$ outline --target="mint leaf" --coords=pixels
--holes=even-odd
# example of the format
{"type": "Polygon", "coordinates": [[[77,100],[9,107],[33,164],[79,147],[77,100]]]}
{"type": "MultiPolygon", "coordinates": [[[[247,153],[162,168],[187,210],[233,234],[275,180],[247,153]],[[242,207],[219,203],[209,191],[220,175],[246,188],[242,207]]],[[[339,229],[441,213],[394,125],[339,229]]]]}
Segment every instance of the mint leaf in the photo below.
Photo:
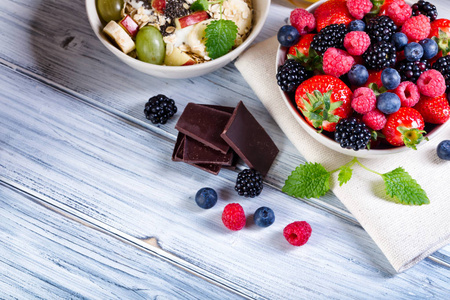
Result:
{"type": "Polygon", "coordinates": [[[283,192],[291,196],[303,198],[310,198],[315,197],[317,198],[326,194],[326,192],[330,189],[329,184],[330,174],[321,164],[315,163],[306,163],[306,164],[298,166],[291,174],[285,182],[285,184],[282,189],[283,192]]]}
{"type": "Polygon", "coordinates": [[[215,20],[208,24],[205,30],[206,44],[206,49],[208,53],[208,56],[214,59],[224,55],[230,51],[234,44],[238,30],[237,26],[233,21],[220,19],[221,20],[215,20]]]}
{"type": "Polygon", "coordinates": [[[339,185],[341,186],[346,183],[351,179],[353,170],[348,166],[344,166],[346,165],[339,167],[340,173],[339,171],[338,177],[339,185]]]}
{"type": "Polygon", "coordinates": [[[424,190],[420,186],[402,167],[398,167],[392,171],[381,175],[384,181],[387,195],[391,196],[401,204],[416,205],[429,204],[430,202],[424,190]]]}
{"type": "Polygon", "coordinates": [[[208,0],[196,0],[190,7],[191,10],[194,11],[207,11],[209,5],[208,0]]]}

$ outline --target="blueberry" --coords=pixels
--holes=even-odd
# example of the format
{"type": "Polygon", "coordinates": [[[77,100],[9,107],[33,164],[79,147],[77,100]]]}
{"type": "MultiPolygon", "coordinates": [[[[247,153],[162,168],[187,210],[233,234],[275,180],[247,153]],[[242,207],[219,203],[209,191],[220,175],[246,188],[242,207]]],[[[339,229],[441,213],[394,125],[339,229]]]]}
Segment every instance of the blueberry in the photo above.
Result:
{"type": "Polygon", "coordinates": [[[419,43],[423,48],[423,59],[430,59],[437,55],[438,51],[439,51],[437,43],[433,40],[429,38],[427,38],[425,39],[420,41],[419,43]]]}
{"type": "Polygon", "coordinates": [[[444,140],[438,144],[437,149],[437,153],[438,157],[444,160],[450,160],[450,140],[444,140]]]}
{"type": "Polygon", "coordinates": [[[407,60],[410,61],[417,61],[421,59],[424,53],[424,49],[423,48],[419,43],[413,42],[408,44],[407,44],[404,49],[404,54],[407,60]]]}
{"type": "Polygon", "coordinates": [[[348,78],[351,84],[352,85],[357,86],[361,86],[365,84],[367,82],[369,75],[368,71],[365,66],[357,64],[354,64],[348,74],[348,78]]]}
{"type": "Polygon", "coordinates": [[[267,207],[260,207],[255,211],[254,216],[254,221],[257,226],[262,227],[267,227],[273,224],[275,220],[275,216],[273,210],[267,207]]]}
{"type": "Polygon", "coordinates": [[[392,35],[391,40],[395,47],[397,51],[400,51],[404,49],[404,48],[408,43],[408,38],[404,33],[400,32],[397,32],[392,35]]]}
{"type": "Polygon", "coordinates": [[[386,114],[391,114],[396,112],[400,109],[401,103],[400,99],[396,94],[388,92],[387,92],[380,94],[377,99],[377,108],[382,112],[386,114]]]}
{"type": "Polygon", "coordinates": [[[350,23],[348,29],[350,31],[364,31],[366,27],[365,23],[361,20],[355,20],[351,22],[350,23]]]}
{"type": "Polygon", "coordinates": [[[217,194],[215,190],[211,188],[205,187],[206,188],[202,188],[196,193],[195,198],[195,200],[198,206],[202,208],[207,209],[212,208],[217,202],[217,194]]]}
{"type": "Polygon", "coordinates": [[[401,81],[401,78],[397,70],[390,68],[386,68],[386,69],[382,71],[381,78],[382,83],[385,88],[389,90],[391,90],[397,88],[401,81]]]}
{"type": "Polygon", "coordinates": [[[299,41],[300,37],[300,35],[298,31],[295,27],[288,25],[283,25],[279,30],[277,36],[279,42],[282,46],[286,47],[290,47],[294,45],[299,41]]]}

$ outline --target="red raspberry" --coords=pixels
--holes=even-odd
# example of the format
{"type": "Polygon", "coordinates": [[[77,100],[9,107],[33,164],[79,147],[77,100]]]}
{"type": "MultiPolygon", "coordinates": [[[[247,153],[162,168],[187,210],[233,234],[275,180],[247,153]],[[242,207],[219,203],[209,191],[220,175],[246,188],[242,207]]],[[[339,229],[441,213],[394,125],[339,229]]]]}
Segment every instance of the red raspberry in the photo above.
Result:
{"type": "Polygon", "coordinates": [[[403,81],[405,82],[401,82],[399,86],[394,90],[395,94],[400,98],[401,102],[401,106],[406,107],[412,107],[416,104],[417,104],[420,99],[420,96],[418,88],[413,82],[407,81],[403,81]]]}
{"type": "Polygon", "coordinates": [[[303,35],[310,32],[314,30],[316,25],[316,21],[314,15],[310,13],[304,9],[300,8],[296,8],[291,12],[290,17],[290,21],[291,25],[297,29],[299,31],[300,35],[303,35]]]}
{"type": "Polygon", "coordinates": [[[331,47],[327,49],[323,56],[323,70],[325,74],[334,76],[339,77],[347,73],[355,63],[355,61],[353,57],[343,50],[331,47]]]}
{"type": "Polygon", "coordinates": [[[305,221],[296,221],[286,226],[283,231],[283,234],[287,241],[292,245],[297,246],[301,246],[305,244],[308,240],[311,235],[312,230],[310,225],[305,221]]]}
{"type": "Polygon", "coordinates": [[[424,15],[419,15],[406,20],[407,21],[403,24],[401,32],[402,32],[407,35],[410,41],[419,41],[426,38],[429,34],[431,29],[429,18],[424,15]]]}
{"type": "Polygon", "coordinates": [[[246,224],[246,220],[244,211],[241,205],[237,203],[233,203],[226,205],[222,214],[222,220],[224,225],[229,229],[235,231],[241,230],[245,225],[246,224]]]}
{"type": "Polygon", "coordinates": [[[362,31],[351,31],[345,36],[344,41],[344,46],[348,52],[349,54],[357,56],[361,55],[367,50],[370,45],[370,38],[368,34],[362,31]]]}
{"type": "Polygon", "coordinates": [[[408,4],[403,1],[396,1],[394,2],[388,6],[387,12],[387,16],[389,16],[394,22],[397,26],[401,26],[411,17],[412,13],[412,9],[408,4]]]}
{"type": "Polygon", "coordinates": [[[376,105],[376,97],[374,93],[370,88],[364,87],[360,87],[354,91],[353,98],[351,104],[352,108],[357,112],[361,114],[365,114],[375,109],[376,105]]]}
{"type": "Polygon", "coordinates": [[[370,12],[373,6],[372,2],[369,0],[347,0],[347,7],[350,13],[353,17],[357,19],[361,19],[369,12],[370,12]]]}
{"type": "Polygon", "coordinates": [[[430,97],[436,97],[441,95],[445,92],[446,88],[445,80],[443,76],[439,71],[433,69],[423,72],[417,81],[417,85],[419,90],[421,94],[430,97]]]}
{"type": "Polygon", "coordinates": [[[386,124],[387,120],[386,116],[381,112],[379,110],[375,108],[375,109],[367,113],[362,117],[362,121],[370,128],[374,130],[379,130],[383,129],[386,124]]]}

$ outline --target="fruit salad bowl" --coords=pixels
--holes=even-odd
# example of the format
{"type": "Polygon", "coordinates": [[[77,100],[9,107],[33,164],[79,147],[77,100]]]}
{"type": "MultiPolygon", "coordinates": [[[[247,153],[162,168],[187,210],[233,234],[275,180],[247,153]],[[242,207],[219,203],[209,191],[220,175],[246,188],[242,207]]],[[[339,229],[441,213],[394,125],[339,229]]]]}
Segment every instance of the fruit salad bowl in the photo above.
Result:
{"type": "MultiPolygon", "coordinates": [[[[334,132],[329,132],[325,131],[319,132],[319,130],[308,123],[300,109],[298,108],[294,98],[293,93],[287,93],[282,90],[281,87],[278,87],[283,101],[289,111],[302,128],[304,130],[314,139],[323,145],[334,151],[350,156],[365,158],[376,158],[382,156],[390,155],[402,152],[413,151],[420,151],[421,146],[428,142],[425,138],[417,146],[417,150],[414,150],[406,146],[399,146],[395,147],[390,145],[386,142],[381,144],[374,148],[370,149],[361,149],[357,151],[350,149],[342,148],[339,143],[334,140],[334,132]]],[[[430,124],[426,123],[425,130],[428,141],[431,140],[437,136],[449,125],[450,121],[449,119],[448,121],[440,125],[430,124]]],[[[279,44],[276,56],[276,70],[285,63],[289,51],[289,47],[285,47],[279,44]]],[[[313,4],[306,9],[308,12],[313,13],[319,6],[328,0],[323,0],[313,4]]],[[[405,1],[407,4],[412,5],[413,1],[405,1]]]]}
{"type": "Polygon", "coordinates": [[[156,77],[173,79],[190,78],[204,75],[223,67],[238,57],[255,39],[260,32],[268,15],[270,0],[252,0],[253,8],[253,19],[251,32],[243,42],[237,47],[226,54],[213,60],[198,64],[176,66],[160,65],[148,63],[134,58],[122,52],[119,48],[112,44],[110,40],[103,31],[106,24],[100,18],[97,9],[96,0],[86,0],[85,2],[88,19],[91,26],[96,36],[105,47],[119,59],[134,69],[139,71],[156,77]]]}

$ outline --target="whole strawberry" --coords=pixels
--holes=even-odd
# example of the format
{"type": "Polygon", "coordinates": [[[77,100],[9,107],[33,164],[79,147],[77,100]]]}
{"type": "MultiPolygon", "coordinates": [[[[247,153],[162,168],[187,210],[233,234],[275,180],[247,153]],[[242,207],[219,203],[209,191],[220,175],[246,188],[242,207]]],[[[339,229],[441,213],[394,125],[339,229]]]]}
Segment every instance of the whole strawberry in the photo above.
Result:
{"type": "Polygon", "coordinates": [[[446,122],[446,121],[450,119],[450,107],[449,103],[445,94],[433,98],[429,97],[423,96],[418,103],[414,107],[422,116],[425,122],[436,124],[442,124],[446,122]]]}
{"type": "Polygon", "coordinates": [[[317,54],[312,48],[311,52],[311,44],[315,35],[316,34],[306,34],[301,37],[298,43],[290,47],[287,55],[288,59],[294,59],[302,64],[305,68],[305,69],[309,71],[322,70],[322,57],[317,54]]]}
{"type": "Polygon", "coordinates": [[[347,7],[347,0],[329,0],[321,5],[315,10],[314,15],[316,19],[316,28],[318,32],[325,27],[331,24],[343,24],[347,25],[354,20],[347,7]]]}
{"type": "Polygon", "coordinates": [[[450,51],[450,20],[446,19],[438,19],[430,23],[431,28],[430,33],[428,37],[434,39],[437,43],[439,48],[439,52],[434,59],[435,60],[442,56],[446,56],[450,51]]]}

